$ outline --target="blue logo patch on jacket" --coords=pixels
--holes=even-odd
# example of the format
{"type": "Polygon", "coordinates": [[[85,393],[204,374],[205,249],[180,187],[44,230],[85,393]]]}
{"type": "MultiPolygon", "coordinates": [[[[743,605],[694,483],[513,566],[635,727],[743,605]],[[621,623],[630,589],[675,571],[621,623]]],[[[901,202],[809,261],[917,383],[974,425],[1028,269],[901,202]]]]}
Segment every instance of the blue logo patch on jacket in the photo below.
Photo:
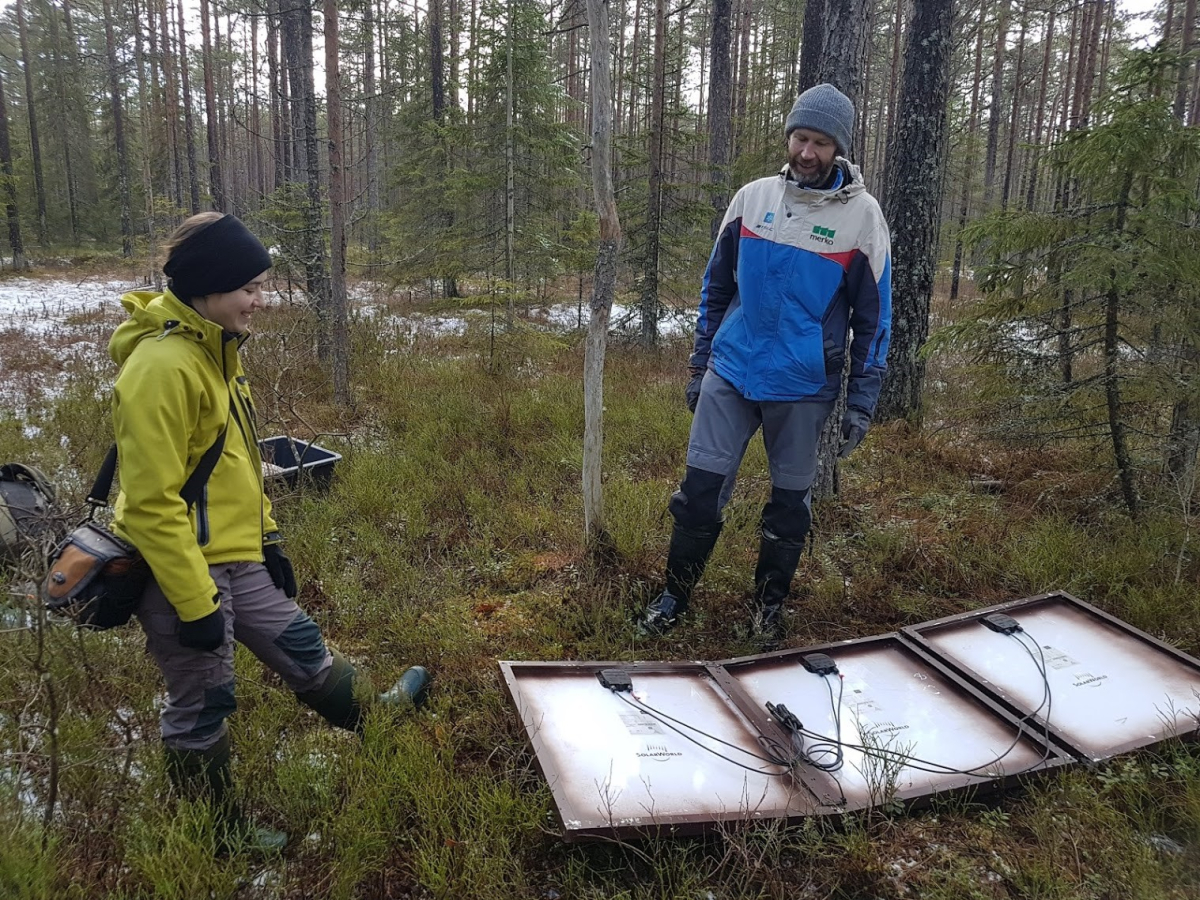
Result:
{"type": "Polygon", "coordinates": [[[763,219],[763,223],[772,223],[774,218],[774,211],[766,212],[763,219]]]}

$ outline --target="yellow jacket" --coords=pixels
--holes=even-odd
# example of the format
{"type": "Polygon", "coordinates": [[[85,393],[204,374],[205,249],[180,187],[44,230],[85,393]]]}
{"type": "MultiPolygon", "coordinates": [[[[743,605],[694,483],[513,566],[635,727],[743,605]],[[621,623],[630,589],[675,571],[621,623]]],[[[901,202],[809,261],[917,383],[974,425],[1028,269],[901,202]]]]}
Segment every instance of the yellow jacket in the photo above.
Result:
{"type": "Polygon", "coordinates": [[[142,552],[163,592],[184,621],[194,621],[214,611],[217,589],[206,567],[211,564],[263,560],[263,536],[277,530],[265,492],[251,396],[238,353],[243,338],[230,336],[169,293],[131,292],[120,299],[132,317],[117,328],[109,344],[110,355],[121,368],[113,393],[113,419],[118,452],[121,489],[115,508],[114,529],[142,552]],[[200,500],[189,513],[179,493],[189,475],[226,425],[225,445],[200,500]]]}

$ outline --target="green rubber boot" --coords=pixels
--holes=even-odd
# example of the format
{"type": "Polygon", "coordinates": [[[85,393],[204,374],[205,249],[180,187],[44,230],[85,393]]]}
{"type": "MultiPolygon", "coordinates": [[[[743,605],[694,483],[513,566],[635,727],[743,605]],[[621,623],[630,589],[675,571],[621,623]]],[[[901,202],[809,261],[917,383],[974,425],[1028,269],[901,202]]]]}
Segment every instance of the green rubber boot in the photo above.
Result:
{"type": "MultiPolygon", "coordinates": [[[[356,695],[356,671],[353,665],[336,651],[332,651],[333,663],[325,683],[314,691],[297,694],[298,699],[336,727],[361,733],[364,725],[364,712],[362,704],[356,695]]],[[[421,707],[427,698],[431,677],[423,666],[413,666],[389,689],[376,697],[374,701],[386,706],[401,707],[408,709],[421,707]]]]}
{"type": "Polygon", "coordinates": [[[207,802],[212,806],[217,832],[217,849],[219,854],[246,851],[263,855],[279,853],[285,848],[289,838],[285,832],[256,824],[245,816],[233,796],[230,760],[231,746],[227,732],[216,745],[205,750],[182,750],[165,746],[164,755],[168,777],[176,793],[190,800],[207,802]]]}
{"type": "Polygon", "coordinates": [[[430,674],[425,667],[417,665],[408,668],[391,688],[379,695],[376,701],[383,705],[407,708],[420,708],[427,700],[431,679],[430,674]]]}

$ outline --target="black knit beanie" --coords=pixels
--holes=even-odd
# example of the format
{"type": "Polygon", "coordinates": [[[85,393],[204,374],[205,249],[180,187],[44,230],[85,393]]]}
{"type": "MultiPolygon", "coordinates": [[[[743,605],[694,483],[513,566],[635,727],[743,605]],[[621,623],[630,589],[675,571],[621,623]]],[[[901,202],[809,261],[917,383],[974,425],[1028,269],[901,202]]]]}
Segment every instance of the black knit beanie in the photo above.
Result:
{"type": "Polygon", "coordinates": [[[241,287],[272,266],[273,262],[267,250],[239,219],[232,215],[225,215],[189,237],[173,250],[163,268],[163,272],[169,279],[169,288],[175,296],[189,305],[193,299],[217,293],[229,293],[241,287]]]}

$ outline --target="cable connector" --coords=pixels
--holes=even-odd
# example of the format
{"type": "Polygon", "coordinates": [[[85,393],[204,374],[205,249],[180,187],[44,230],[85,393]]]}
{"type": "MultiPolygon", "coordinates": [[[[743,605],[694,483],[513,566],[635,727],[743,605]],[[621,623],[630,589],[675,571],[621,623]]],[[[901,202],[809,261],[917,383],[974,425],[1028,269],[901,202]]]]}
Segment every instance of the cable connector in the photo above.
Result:
{"type": "Polygon", "coordinates": [[[783,704],[774,704],[767,701],[766,706],[769,713],[778,720],[780,724],[791,732],[797,734],[803,730],[803,723],[783,704]]]}
{"type": "Polygon", "coordinates": [[[838,669],[834,660],[826,654],[817,652],[804,655],[801,658],[801,663],[808,671],[822,676],[832,674],[838,674],[838,669]]]}
{"type": "Polygon", "coordinates": [[[1000,634],[1010,635],[1023,630],[1020,625],[1014,618],[1003,613],[991,613],[984,616],[980,619],[981,623],[986,627],[1000,634]]]}
{"type": "Polygon", "coordinates": [[[596,676],[603,687],[615,693],[632,692],[632,682],[629,673],[622,669],[604,669],[596,672],[596,676]]]}

